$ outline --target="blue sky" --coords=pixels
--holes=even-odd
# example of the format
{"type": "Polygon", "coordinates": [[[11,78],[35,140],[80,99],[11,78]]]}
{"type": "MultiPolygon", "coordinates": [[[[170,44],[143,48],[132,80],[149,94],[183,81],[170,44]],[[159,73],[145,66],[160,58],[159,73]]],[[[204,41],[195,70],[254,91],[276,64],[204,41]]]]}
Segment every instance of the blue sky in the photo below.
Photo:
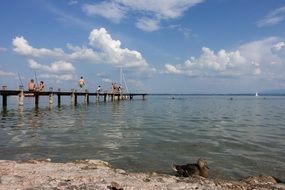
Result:
{"type": "Polygon", "coordinates": [[[0,6],[0,85],[7,85],[9,89],[16,89],[22,82],[26,88],[29,79],[36,77],[37,81],[44,80],[47,87],[60,88],[64,90],[77,89],[80,76],[84,77],[88,89],[93,92],[99,84],[106,90],[110,90],[112,82],[120,83],[120,68],[122,68],[129,91],[134,92],[161,93],[249,93],[272,89],[285,89],[285,0],[135,0],[86,1],[74,0],[3,0],[0,6]]]}

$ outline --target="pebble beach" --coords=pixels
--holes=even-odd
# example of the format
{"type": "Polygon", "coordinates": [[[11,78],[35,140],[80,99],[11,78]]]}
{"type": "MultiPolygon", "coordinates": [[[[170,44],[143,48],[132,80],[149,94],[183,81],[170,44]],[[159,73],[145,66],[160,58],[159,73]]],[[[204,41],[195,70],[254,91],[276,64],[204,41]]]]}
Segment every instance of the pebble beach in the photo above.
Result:
{"type": "Polygon", "coordinates": [[[129,190],[150,189],[157,190],[163,189],[172,190],[193,189],[209,190],[207,189],[220,190],[226,189],[233,190],[260,189],[265,190],[269,189],[280,190],[285,190],[285,183],[279,183],[274,177],[268,176],[251,176],[238,181],[230,181],[219,179],[208,179],[197,176],[184,178],[173,175],[162,174],[153,172],[141,173],[129,173],[124,170],[114,167],[107,162],[100,160],[79,160],[67,163],[54,163],[49,159],[39,159],[37,160],[16,161],[2,160],[0,162],[0,189],[21,190],[30,189],[28,190],[51,189],[60,190],[71,189],[75,189],[122,190],[129,190]]]}

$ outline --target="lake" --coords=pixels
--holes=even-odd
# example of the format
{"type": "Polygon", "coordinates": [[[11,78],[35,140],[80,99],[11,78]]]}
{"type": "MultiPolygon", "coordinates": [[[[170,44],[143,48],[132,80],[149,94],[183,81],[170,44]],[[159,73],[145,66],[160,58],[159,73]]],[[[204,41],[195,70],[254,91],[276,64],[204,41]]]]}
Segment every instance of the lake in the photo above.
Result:
{"type": "Polygon", "coordinates": [[[285,179],[285,96],[279,96],[192,96],[166,96],[152,95],[143,100],[139,99],[109,102],[96,101],[91,98],[89,105],[84,104],[82,100],[78,99],[79,105],[71,106],[68,99],[63,100],[63,105],[59,108],[55,105],[49,106],[47,99],[41,97],[39,108],[34,108],[33,98],[25,98],[25,107],[17,107],[17,98],[8,98],[8,110],[1,110],[0,137],[0,159],[17,160],[40,158],[51,158],[53,162],[64,162],[82,159],[101,159],[109,162],[116,167],[129,171],[142,172],[155,171],[163,173],[172,174],[171,166],[173,162],[177,164],[194,163],[199,158],[207,159],[210,170],[210,178],[239,179],[246,176],[264,174],[285,179]]]}

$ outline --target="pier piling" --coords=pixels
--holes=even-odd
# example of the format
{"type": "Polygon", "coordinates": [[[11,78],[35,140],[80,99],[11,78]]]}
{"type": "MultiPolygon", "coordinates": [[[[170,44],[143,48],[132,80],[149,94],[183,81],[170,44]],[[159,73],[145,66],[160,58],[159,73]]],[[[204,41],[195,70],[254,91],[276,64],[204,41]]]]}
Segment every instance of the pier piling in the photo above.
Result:
{"type": "Polygon", "coordinates": [[[19,96],[19,100],[18,103],[19,101],[19,106],[23,106],[24,104],[24,93],[23,88],[21,85],[19,88],[20,91],[19,96]]]}
{"type": "Polygon", "coordinates": [[[5,93],[7,89],[7,86],[2,86],[2,91],[4,92],[2,96],[2,102],[3,108],[6,108],[7,106],[7,94],[5,93]]]}
{"type": "Polygon", "coordinates": [[[76,94],[77,91],[75,89],[74,102],[75,107],[77,104],[77,92],[76,94]]]}
{"type": "MultiPolygon", "coordinates": [[[[57,94],[58,98],[58,107],[62,106],[61,105],[61,94],[59,93],[57,94]]],[[[60,89],[58,89],[58,92],[60,92],[60,89]]]]}
{"type": "Polygon", "coordinates": [[[39,103],[39,96],[37,92],[34,93],[35,99],[35,106],[38,107],[39,103]]]}

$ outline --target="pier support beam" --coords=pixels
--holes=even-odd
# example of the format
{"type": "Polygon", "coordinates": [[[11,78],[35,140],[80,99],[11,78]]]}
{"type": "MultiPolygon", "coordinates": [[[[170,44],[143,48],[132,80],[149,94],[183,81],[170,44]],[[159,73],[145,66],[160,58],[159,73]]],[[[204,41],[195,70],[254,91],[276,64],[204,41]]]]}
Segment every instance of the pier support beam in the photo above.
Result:
{"type": "Polygon", "coordinates": [[[89,104],[89,95],[88,90],[85,90],[84,102],[88,104],[89,104]]]}
{"type": "Polygon", "coordinates": [[[99,97],[100,97],[98,92],[96,96],[96,101],[99,101],[99,97]]]}
{"type": "Polygon", "coordinates": [[[54,97],[53,96],[53,89],[51,86],[49,89],[50,94],[49,95],[49,104],[53,104],[54,97]]]}
{"type": "Polygon", "coordinates": [[[87,98],[87,104],[89,104],[89,95],[87,93],[86,97],[87,95],[86,100],[87,98]]]}
{"type": "Polygon", "coordinates": [[[7,106],[7,96],[5,95],[3,95],[2,100],[2,104],[5,109],[7,106]]]}
{"type": "Polygon", "coordinates": [[[75,93],[74,89],[71,89],[72,94],[71,95],[71,104],[74,105],[75,98],[75,94],[73,93],[75,93]]]}
{"type": "MultiPolygon", "coordinates": [[[[56,94],[58,95],[58,107],[62,106],[61,105],[61,97],[60,93],[56,94]]],[[[60,92],[60,89],[58,89],[58,92],[60,92]]]]}
{"type": "Polygon", "coordinates": [[[77,106],[77,95],[75,90],[74,99],[74,105],[77,106]]]}
{"type": "Polygon", "coordinates": [[[20,93],[19,94],[19,101],[18,102],[19,106],[23,106],[24,104],[24,95],[23,86],[19,86],[20,93]]]}
{"type": "Polygon", "coordinates": [[[34,92],[35,100],[35,106],[38,107],[39,103],[39,96],[37,92],[34,92]]]}
{"type": "Polygon", "coordinates": [[[8,96],[4,95],[2,97],[2,102],[3,108],[7,108],[7,97],[8,96]]]}
{"type": "Polygon", "coordinates": [[[53,95],[53,93],[49,94],[49,104],[53,104],[53,98],[54,100],[53,95]]]}
{"type": "MultiPolygon", "coordinates": [[[[2,104],[3,108],[7,108],[7,96],[8,95],[4,94],[2,96],[2,104]]],[[[7,90],[7,86],[2,86],[2,90],[5,91],[7,90]]]]}

